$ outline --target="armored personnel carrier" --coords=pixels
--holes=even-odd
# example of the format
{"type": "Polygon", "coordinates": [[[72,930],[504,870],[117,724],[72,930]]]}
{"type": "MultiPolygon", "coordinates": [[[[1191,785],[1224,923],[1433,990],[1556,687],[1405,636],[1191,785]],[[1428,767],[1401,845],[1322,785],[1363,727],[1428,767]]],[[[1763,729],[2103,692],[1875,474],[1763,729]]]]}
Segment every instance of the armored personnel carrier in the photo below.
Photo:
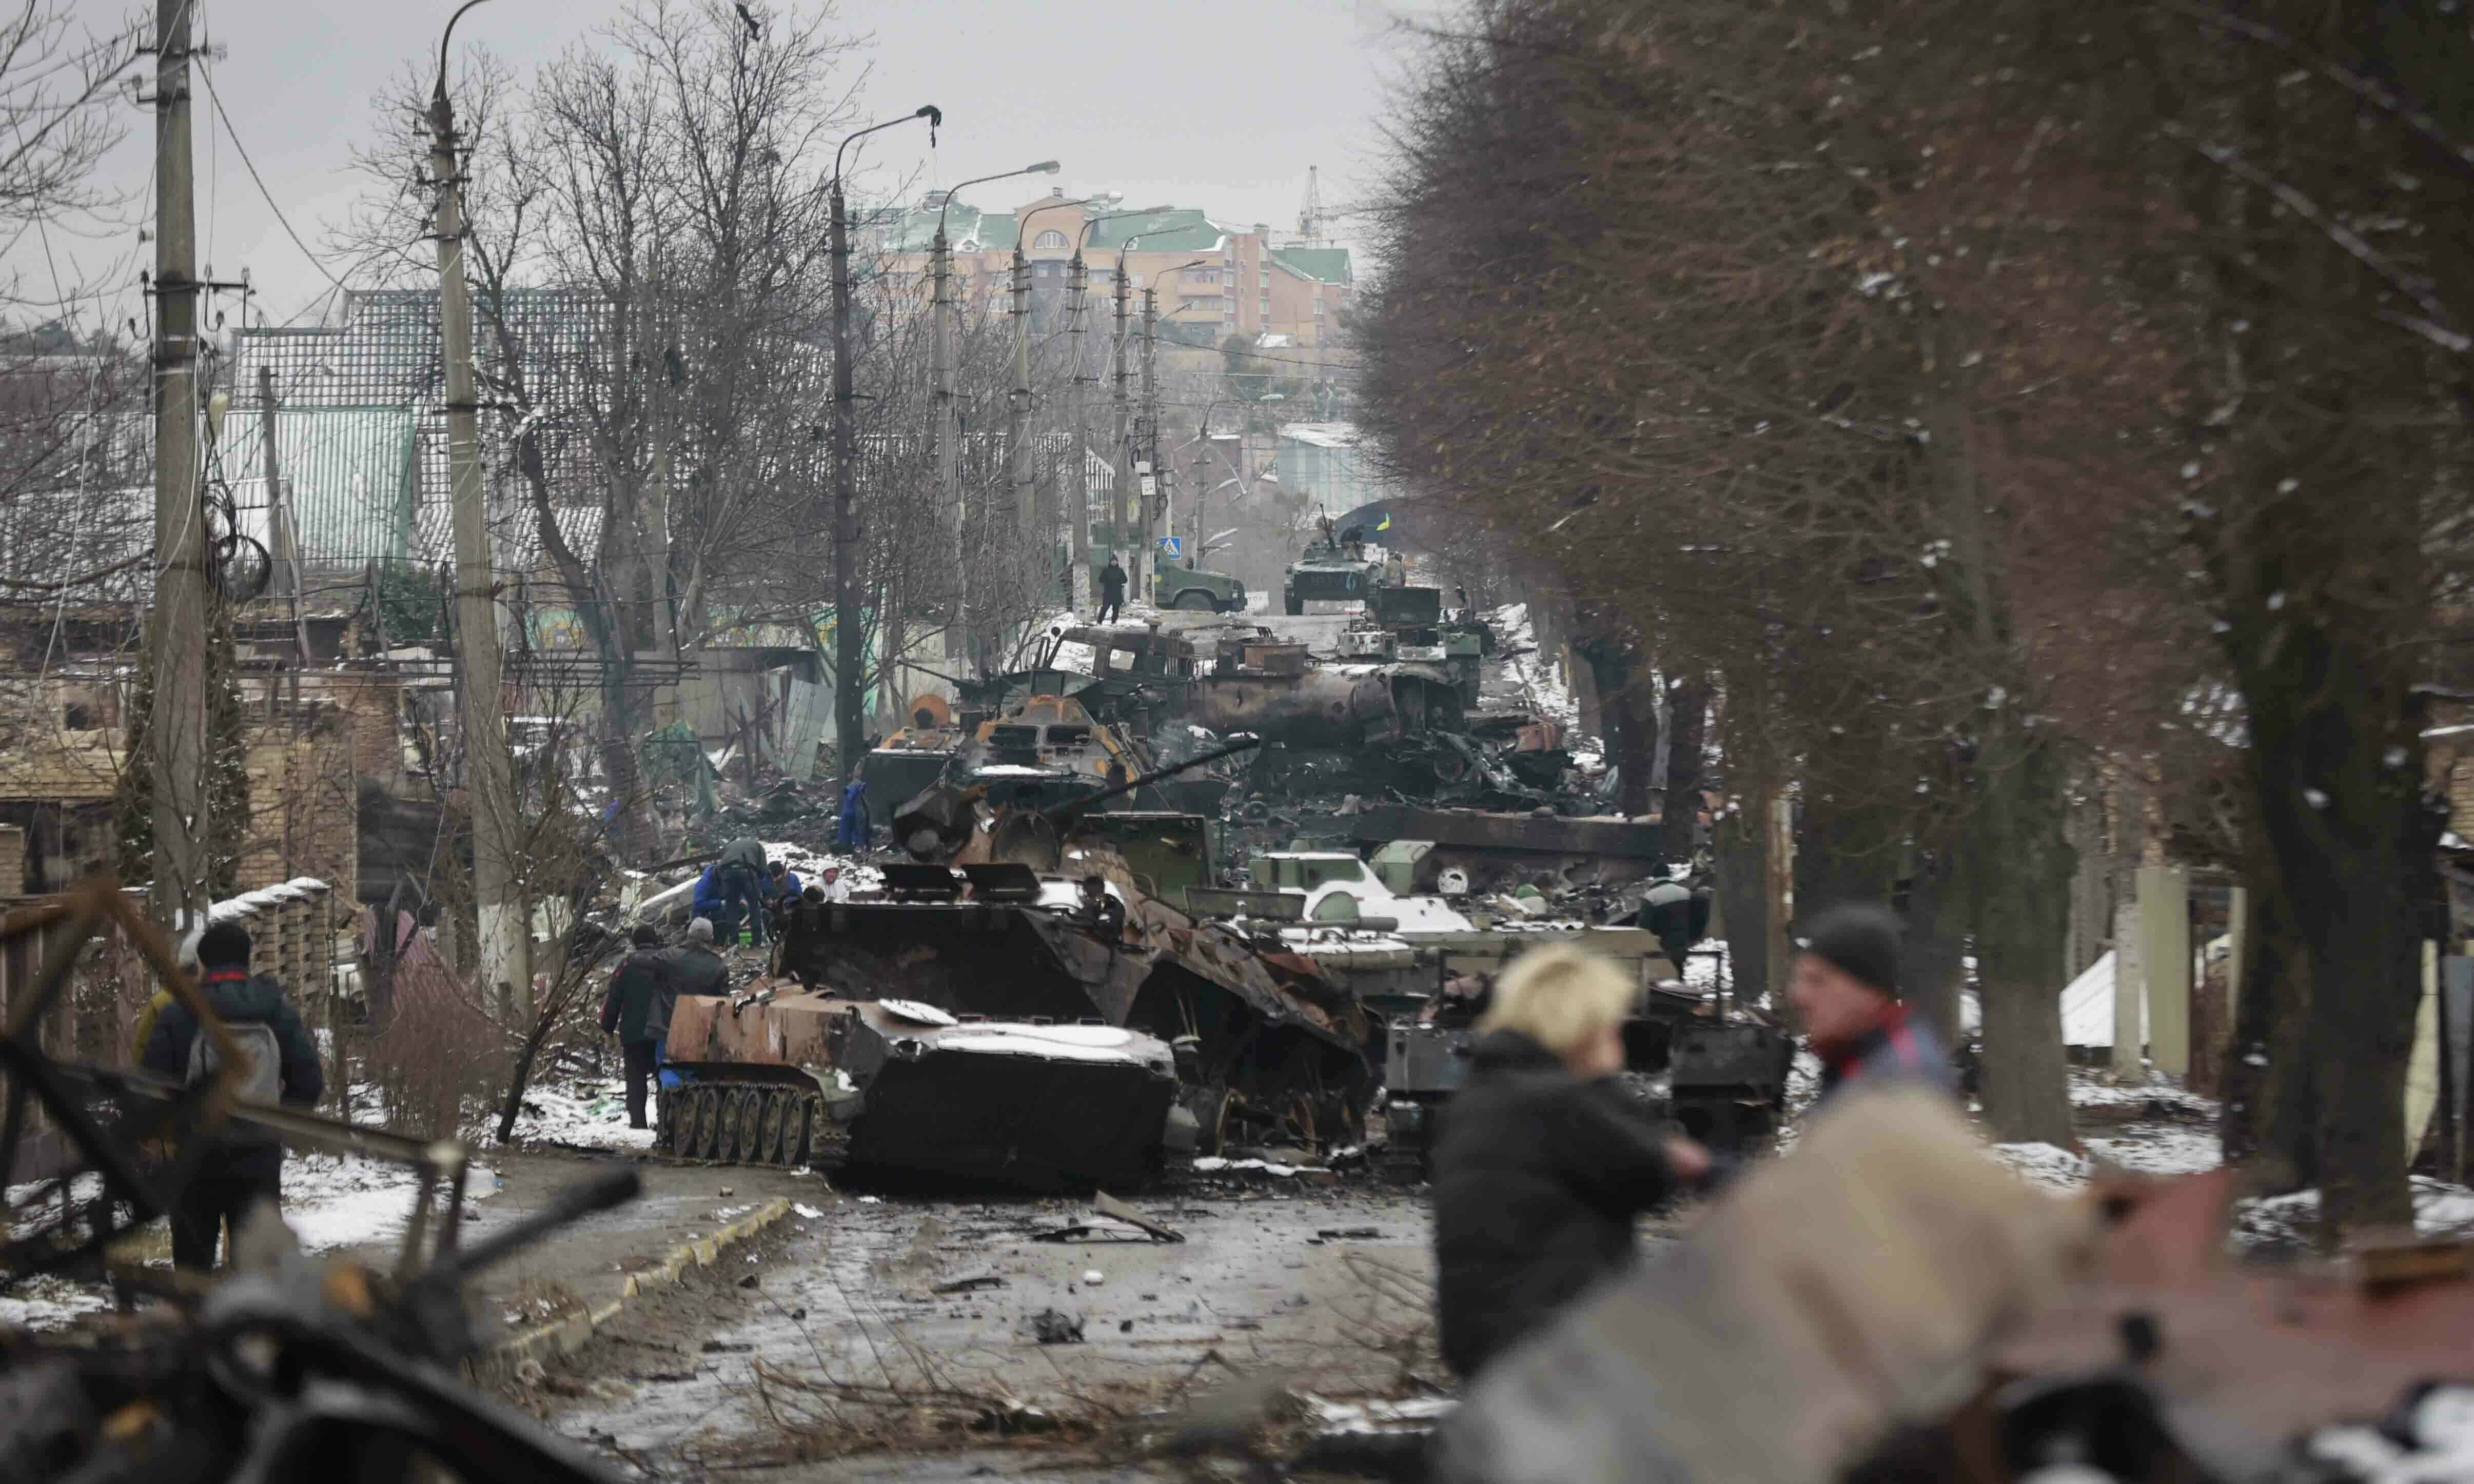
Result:
{"type": "Polygon", "coordinates": [[[731,997],[687,996],[674,1009],[665,1065],[684,1081],[662,1099],[659,1146],[681,1157],[844,1170],[871,1180],[949,1180],[1037,1191],[1137,1183],[1157,1170],[1170,1143],[1192,1148],[1194,1124],[1176,1104],[1176,1075],[1172,1048],[1152,1036],[1103,1024],[957,1016],[929,1005],[899,999],[860,1001],[806,989],[795,981],[767,979],[731,997]]]}
{"type": "Polygon", "coordinates": [[[1404,577],[1399,557],[1372,554],[1356,527],[1337,531],[1327,516],[1321,520],[1320,534],[1286,570],[1282,595],[1284,613],[1292,617],[1303,615],[1307,601],[1367,602],[1381,586],[1400,584],[1404,577]]]}

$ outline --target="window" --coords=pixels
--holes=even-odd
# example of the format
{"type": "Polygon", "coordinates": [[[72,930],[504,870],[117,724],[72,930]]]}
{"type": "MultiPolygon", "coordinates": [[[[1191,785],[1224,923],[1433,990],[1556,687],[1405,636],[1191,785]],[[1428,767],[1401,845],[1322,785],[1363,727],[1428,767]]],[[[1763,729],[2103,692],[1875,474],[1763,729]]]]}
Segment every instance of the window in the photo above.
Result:
{"type": "Polygon", "coordinates": [[[1271,282],[1271,276],[1268,268],[1259,270],[1259,287],[1267,290],[1271,282]]]}
{"type": "Polygon", "coordinates": [[[1060,231],[1049,230],[1038,234],[1032,245],[1035,250],[1061,250],[1068,246],[1067,238],[1060,231]]]}
{"type": "Polygon", "coordinates": [[[1217,281],[1218,276],[1215,270],[1207,268],[1188,268],[1181,271],[1181,280],[1190,283],[1213,283],[1217,281]]]}

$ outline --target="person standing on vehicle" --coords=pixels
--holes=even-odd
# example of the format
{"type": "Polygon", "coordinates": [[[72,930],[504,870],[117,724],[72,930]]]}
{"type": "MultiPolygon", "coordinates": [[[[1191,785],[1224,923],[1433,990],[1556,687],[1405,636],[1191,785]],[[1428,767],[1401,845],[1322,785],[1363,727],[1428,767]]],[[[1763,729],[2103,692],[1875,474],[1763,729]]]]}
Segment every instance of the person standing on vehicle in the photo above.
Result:
{"type": "MultiPolygon", "coordinates": [[[[283,990],[273,979],[249,973],[253,944],[247,931],[235,921],[210,925],[197,941],[201,992],[239,1047],[242,1058],[239,1096],[243,1102],[312,1108],[323,1095],[324,1078],[315,1042],[283,990]]],[[[219,1230],[228,1224],[235,1233],[247,1212],[263,1200],[279,1205],[283,1150],[278,1134],[235,1117],[217,1130],[195,1175],[177,1199],[171,1214],[173,1259],[177,1268],[205,1271],[215,1267],[219,1230]]],[[[142,1058],[142,1070],[189,1084],[205,1082],[221,1069],[216,1048],[187,1006],[176,1001],[160,1010],[142,1058]]]]}
{"type": "Polygon", "coordinates": [[[614,969],[601,1010],[600,1024],[605,1033],[615,1033],[620,1040],[629,1128],[643,1130],[650,1127],[646,1117],[647,1085],[657,1071],[662,1041],[666,1038],[675,990],[667,959],[660,950],[660,930],[652,924],[642,923],[632,931],[633,948],[614,969]]]}
{"type": "Polygon", "coordinates": [[[725,846],[717,862],[722,896],[754,944],[763,945],[769,942],[764,895],[767,865],[764,844],[752,837],[741,837],[725,846]]]}
{"type": "Polygon", "coordinates": [[[1432,1159],[1438,1313],[1443,1359],[1461,1375],[1468,1377],[1635,1257],[1635,1216],[1710,1173],[1710,1153],[1692,1140],[1658,1131],[1612,1079],[1625,1066],[1621,1031],[1638,989],[1611,961],[1572,945],[1553,945],[1526,952],[1500,977],[1470,1051],[1467,1082],[1446,1107],[1432,1159]]]}
{"type": "Polygon", "coordinates": [[[1105,624],[1121,617],[1128,575],[1113,550],[1101,573],[1102,602],[1095,623],[1105,624]]]}
{"type": "Polygon", "coordinates": [[[1896,914],[1878,905],[1850,904],[1822,911],[1806,926],[1787,990],[1813,1051],[1823,1063],[1823,1101],[1850,1082],[1899,1079],[1919,1080],[1952,1092],[1957,1085],[1947,1053],[1928,1027],[1910,1019],[1898,988],[1902,930],[1896,914]]]}

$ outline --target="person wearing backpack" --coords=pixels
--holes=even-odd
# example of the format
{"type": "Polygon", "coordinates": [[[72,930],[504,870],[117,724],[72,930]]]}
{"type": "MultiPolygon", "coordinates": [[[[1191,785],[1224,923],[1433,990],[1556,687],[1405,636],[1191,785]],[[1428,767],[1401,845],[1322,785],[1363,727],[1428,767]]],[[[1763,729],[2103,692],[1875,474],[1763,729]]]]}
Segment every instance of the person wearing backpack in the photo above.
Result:
{"type": "MultiPolygon", "coordinates": [[[[224,1023],[244,1057],[239,1096],[246,1102],[310,1107],[324,1095],[324,1076],[314,1040],[280,986],[273,979],[249,973],[253,942],[245,928],[232,921],[208,927],[197,942],[201,992],[224,1023]]],[[[194,1178],[177,1198],[171,1215],[174,1266],[201,1271],[214,1268],[220,1229],[229,1223],[233,1229],[261,1199],[279,1204],[283,1150],[277,1133],[234,1118],[217,1130],[194,1178]]],[[[187,1006],[177,1001],[160,1010],[140,1063],[145,1071],[193,1085],[220,1070],[215,1049],[187,1006]]]]}

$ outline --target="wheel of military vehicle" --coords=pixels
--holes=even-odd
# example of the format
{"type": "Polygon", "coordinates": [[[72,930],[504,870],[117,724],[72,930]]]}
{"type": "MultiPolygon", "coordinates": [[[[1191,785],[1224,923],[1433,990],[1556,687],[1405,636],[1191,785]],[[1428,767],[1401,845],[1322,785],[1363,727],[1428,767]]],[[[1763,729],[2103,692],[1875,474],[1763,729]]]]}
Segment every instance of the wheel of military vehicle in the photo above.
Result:
{"type": "Polygon", "coordinates": [[[707,1159],[716,1157],[717,1150],[719,1088],[703,1087],[696,1090],[691,1111],[694,1126],[690,1152],[692,1157],[707,1159]]]}
{"type": "Polygon", "coordinates": [[[762,1163],[780,1164],[784,1162],[783,1141],[790,1095],[786,1089],[774,1088],[764,1092],[755,1157],[762,1163]]]}
{"type": "Polygon", "coordinates": [[[786,1121],[784,1163],[786,1167],[798,1168],[807,1165],[811,1159],[815,1119],[821,1115],[818,1098],[813,1094],[804,1094],[794,1099],[786,1121]]]}
{"type": "Polygon", "coordinates": [[[736,1162],[743,1156],[739,1140],[739,1112],[743,1100],[743,1090],[735,1087],[722,1090],[717,1097],[716,1133],[713,1143],[712,1157],[727,1162],[736,1162]]]}
{"type": "Polygon", "coordinates": [[[1197,590],[1188,590],[1178,595],[1172,606],[1178,611],[1206,612],[1216,611],[1216,603],[1207,592],[1197,590]]]}
{"type": "Polygon", "coordinates": [[[766,1097],[764,1089],[749,1089],[741,1098],[738,1111],[738,1158],[749,1162],[762,1162],[765,1156],[762,1136],[766,1097]]]}

